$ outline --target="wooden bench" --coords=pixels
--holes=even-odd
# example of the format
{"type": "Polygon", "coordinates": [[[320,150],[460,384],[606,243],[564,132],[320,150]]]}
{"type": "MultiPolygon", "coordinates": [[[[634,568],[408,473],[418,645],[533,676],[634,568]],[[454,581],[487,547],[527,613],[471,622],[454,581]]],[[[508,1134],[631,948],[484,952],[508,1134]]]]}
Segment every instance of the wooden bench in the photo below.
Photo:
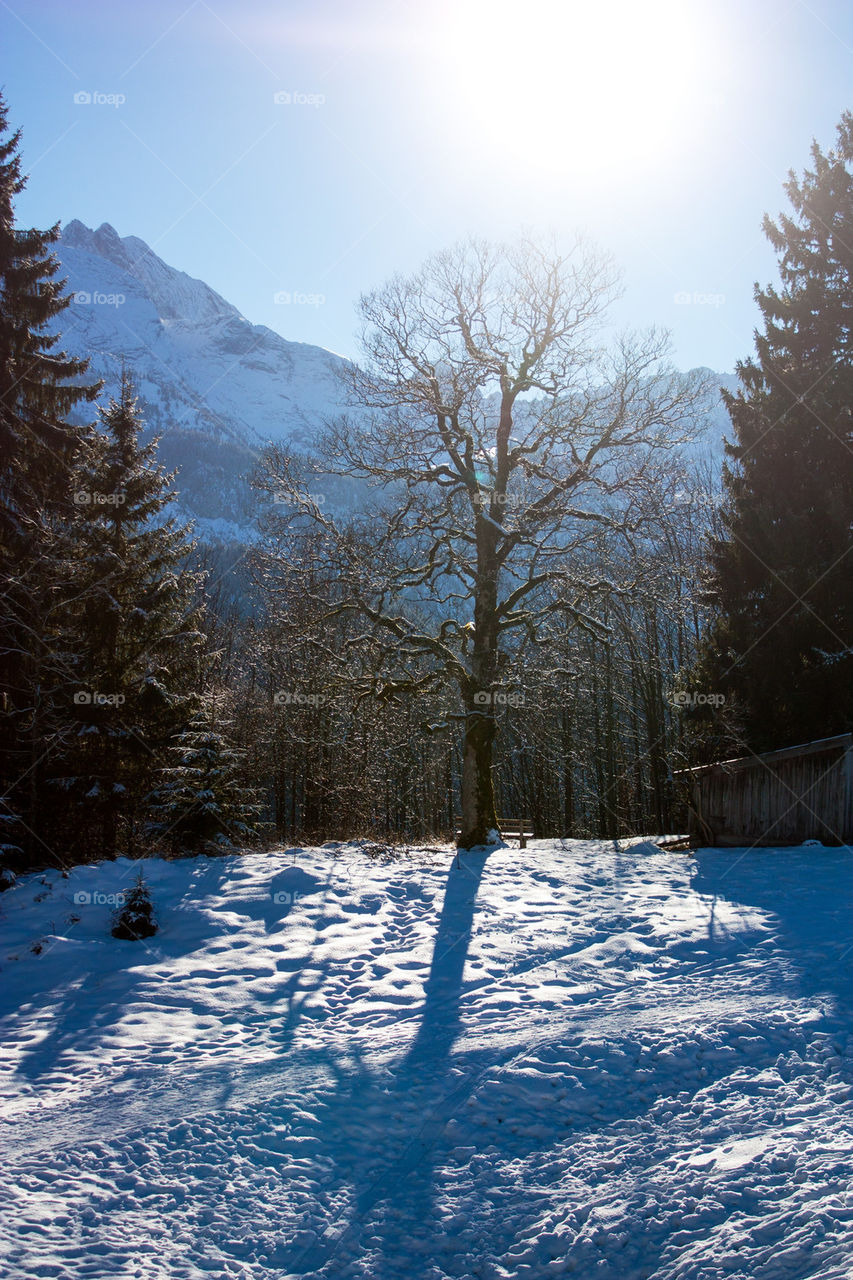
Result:
{"type": "MultiPolygon", "coordinates": [[[[497,821],[499,830],[505,838],[510,836],[519,840],[519,848],[527,848],[527,840],[533,838],[532,819],[526,817],[498,816],[497,821]]],[[[461,836],[461,815],[456,815],[454,819],[457,842],[461,836]]]]}

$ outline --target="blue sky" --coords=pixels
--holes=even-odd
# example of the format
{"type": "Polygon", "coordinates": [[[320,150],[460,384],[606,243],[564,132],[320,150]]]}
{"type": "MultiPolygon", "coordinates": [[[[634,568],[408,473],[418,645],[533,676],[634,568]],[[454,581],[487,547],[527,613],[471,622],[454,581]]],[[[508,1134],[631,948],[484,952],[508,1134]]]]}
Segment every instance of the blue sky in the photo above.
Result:
{"type": "Polygon", "coordinates": [[[612,254],[623,270],[625,291],[614,311],[615,323],[669,328],[677,363],[728,369],[752,350],[753,282],[772,279],[775,262],[761,232],[761,215],[786,207],[782,185],[789,169],[803,169],[812,137],[828,147],[853,83],[853,6],[833,0],[709,0],[581,3],[557,0],[371,0],[258,3],[218,0],[130,3],[0,0],[3,80],[13,122],[22,127],[24,162],[32,177],[18,204],[19,222],[40,225],[76,218],[142,237],[169,263],[207,281],[254,322],[349,355],[357,353],[356,298],[395,272],[414,270],[426,255],[472,232],[499,240],[525,227],[568,239],[579,229],[612,254]]]}

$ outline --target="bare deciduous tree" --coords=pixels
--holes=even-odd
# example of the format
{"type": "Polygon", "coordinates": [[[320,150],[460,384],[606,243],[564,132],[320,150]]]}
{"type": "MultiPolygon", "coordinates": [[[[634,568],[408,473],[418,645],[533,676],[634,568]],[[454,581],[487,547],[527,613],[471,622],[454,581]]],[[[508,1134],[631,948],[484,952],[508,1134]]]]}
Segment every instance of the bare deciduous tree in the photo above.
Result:
{"type": "MultiPolygon", "coordinates": [[[[372,494],[369,506],[346,516],[321,503],[283,466],[271,480],[291,501],[290,528],[320,534],[328,571],[325,598],[328,616],[345,613],[367,620],[371,667],[354,664],[350,675],[368,691],[389,698],[431,685],[456,685],[463,728],[461,848],[486,843],[497,824],[492,776],[496,696],[508,676],[506,658],[515,634],[535,645],[551,616],[561,615],[594,634],[605,634],[607,625],[589,606],[616,586],[595,570],[594,546],[606,535],[629,546],[642,518],[642,496],[655,481],[666,455],[691,434],[706,391],[701,381],[666,366],[666,337],[653,331],[604,341],[602,324],[617,287],[612,265],[579,240],[566,252],[523,239],[507,247],[472,241],[430,258],[416,276],[394,279],[362,300],[364,362],[350,372],[353,413],[329,425],[319,465],[325,472],[366,482],[372,494]]],[[[348,651],[356,655],[360,637],[352,637],[348,651]]]]}

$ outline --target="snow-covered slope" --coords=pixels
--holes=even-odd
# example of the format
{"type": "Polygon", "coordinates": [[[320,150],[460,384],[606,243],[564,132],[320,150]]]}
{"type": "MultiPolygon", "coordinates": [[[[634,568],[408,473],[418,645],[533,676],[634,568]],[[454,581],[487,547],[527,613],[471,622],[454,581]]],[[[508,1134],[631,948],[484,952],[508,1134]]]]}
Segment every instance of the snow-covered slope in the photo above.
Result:
{"type": "Polygon", "coordinates": [[[344,393],[335,375],[345,362],[319,347],[288,341],[265,326],[253,325],[207,285],[166,264],[139,237],[120,237],[108,223],[93,231],[75,219],[64,228],[57,250],[74,302],[59,318],[64,346],[76,355],[91,357],[91,374],[105,380],[107,394],[116,391],[123,359],[134,376],[148,428],[164,435],[162,450],[165,465],[181,467],[182,504],[189,515],[201,520],[200,531],[210,536],[243,537],[250,518],[250,499],[243,479],[259,447],[270,440],[292,442],[301,448],[311,444],[324,417],[339,411],[344,393]]]}
{"type": "Polygon", "coordinates": [[[853,872],[851,849],[700,850],[695,858],[596,842],[533,842],[528,849],[466,854],[458,870],[449,850],[422,850],[386,863],[354,845],[144,864],[162,929],[147,943],[118,942],[109,935],[110,897],[130,886],[136,869],[124,861],[29,877],[1,897],[0,1063],[0,1230],[4,1280],[38,1276],[194,1280],[525,1278],[572,1276],[602,1280],[843,1280],[853,1251],[853,949],[848,938],[853,872]]]}
{"type": "Polygon", "coordinates": [[[92,232],[76,219],[64,228],[58,252],[76,302],[62,317],[62,331],[71,345],[93,353],[97,371],[115,377],[115,357],[126,356],[148,402],[170,416],[153,426],[196,426],[199,411],[208,430],[255,445],[271,440],[311,440],[322,417],[339,405],[342,394],[334,373],[344,362],[321,347],[287,341],[269,328],[252,324],[207,285],[167,265],[139,237],[120,237],[108,223],[92,232]]]}

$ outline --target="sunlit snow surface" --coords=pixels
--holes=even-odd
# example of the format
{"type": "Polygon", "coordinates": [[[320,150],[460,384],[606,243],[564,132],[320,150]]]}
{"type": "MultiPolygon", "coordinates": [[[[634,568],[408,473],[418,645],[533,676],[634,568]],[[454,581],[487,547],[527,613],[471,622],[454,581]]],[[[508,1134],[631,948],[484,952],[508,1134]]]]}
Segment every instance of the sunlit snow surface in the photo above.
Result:
{"type": "Polygon", "coordinates": [[[268,1279],[310,1276],[440,1280],[444,1277],[752,1278],[849,1277],[853,1263],[853,935],[850,931],[853,855],[851,849],[703,850],[695,857],[575,840],[463,856],[458,870],[450,850],[420,850],[387,864],[350,845],[230,858],[144,863],[162,930],[146,944],[111,939],[109,896],[131,885],[136,870],[126,861],[25,878],[0,898],[2,1074],[0,1078],[0,1273],[5,1278],[268,1279]]]}

